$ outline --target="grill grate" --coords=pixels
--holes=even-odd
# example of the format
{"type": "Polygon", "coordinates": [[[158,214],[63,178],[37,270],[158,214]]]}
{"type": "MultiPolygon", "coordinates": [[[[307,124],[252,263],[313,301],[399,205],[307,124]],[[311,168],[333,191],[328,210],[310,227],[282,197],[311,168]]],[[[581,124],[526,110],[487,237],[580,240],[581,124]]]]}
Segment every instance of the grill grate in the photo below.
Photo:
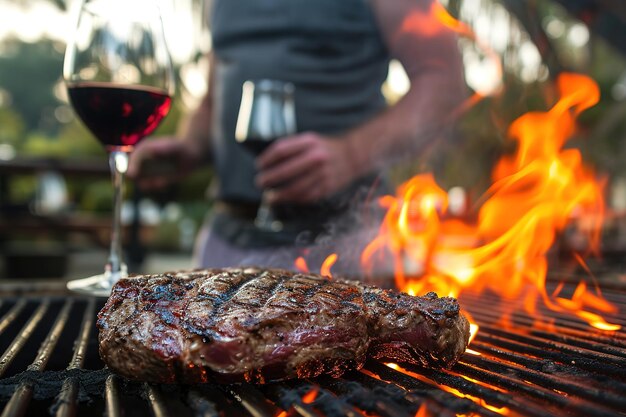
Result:
{"type": "MultiPolygon", "coordinates": [[[[391,367],[377,361],[369,361],[363,370],[350,372],[337,379],[326,377],[257,386],[248,384],[180,386],[154,385],[128,381],[108,372],[98,357],[95,317],[102,300],[72,296],[41,297],[31,294],[25,297],[4,297],[0,302],[0,417],[53,415],[58,417],[91,415],[124,416],[281,416],[368,416],[395,417],[423,415],[458,416],[498,416],[504,414],[516,416],[626,416],[626,331],[611,333],[594,330],[571,316],[540,310],[554,325],[538,325],[532,317],[518,310],[509,316],[512,329],[502,327],[500,319],[502,309],[497,298],[486,295],[463,295],[462,304],[480,324],[480,331],[470,347],[478,354],[467,353],[451,371],[431,370],[407,365],[402,368],[391,367]]],[[[626,311],[626,293],[615,287],[603,294],[622,310],[626,311]]],[[[617,314],[610,321],[626,326],[626,319],[617,314]]]]}

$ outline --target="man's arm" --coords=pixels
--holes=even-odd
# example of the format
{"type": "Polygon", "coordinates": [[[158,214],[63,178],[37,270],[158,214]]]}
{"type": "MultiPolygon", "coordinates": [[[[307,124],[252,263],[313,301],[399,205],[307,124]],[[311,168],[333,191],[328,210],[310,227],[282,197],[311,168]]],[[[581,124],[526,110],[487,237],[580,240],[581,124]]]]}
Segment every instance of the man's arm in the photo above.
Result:
{"type": "Polygon", "coordinates": [[[432,12],[435,0],[370,0],[383,37],[392,57],[401,61],[411,82],[410,88],[406,95],[394,105],[372,119],[349,131],[339,138],[331,138],[312,132],[305,133],[276,142],[256,160],[260,173],[257,178],[257,184],[264,188],[274,188],[272,196],[274,200],[307,203],[332,195],[360,176],[379,168],[398,158],[418,154],[451,122],[450,117],[462,102],[466,93],[461,59],[454,34],[435,18],[432,12]]]}
{"type": "Polygon", "coordinates": [[[364,174],[370,170],[403,155],[415,155],[422,151],[452,122],[451,117],[462,103],[466,94],[462,63],[455,34],[437,20],[434,13],[436,0],[370,0],[381,32],[392,57],[402,64],[410,81],[410,89],[397,103],[373,119],[347,133],[346,138],[351,150],[353,165],[358,174],[364,174]]]}
{"type": "Polygon", "coordinates": [[[213,108],[214,76],[214,69],[215,59],[212,53],[209,56],[208,70],[209,69],[207,90],[201,100],[197,108],[191,114],[185,123],[181,125],[179,136],[186,145],[197,155],[202,156],[202,162],[210,159],[212,153],[210,136],[211,136],[213,108]]]}

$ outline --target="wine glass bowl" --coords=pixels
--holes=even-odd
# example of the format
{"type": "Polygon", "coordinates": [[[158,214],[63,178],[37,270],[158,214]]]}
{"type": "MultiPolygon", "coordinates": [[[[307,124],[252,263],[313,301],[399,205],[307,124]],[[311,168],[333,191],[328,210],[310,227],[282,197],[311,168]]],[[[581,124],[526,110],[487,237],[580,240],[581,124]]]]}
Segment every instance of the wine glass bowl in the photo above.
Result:
{"type": "Polygon", "coordinates": [[[68,282],[67,286],[70,290],[107,297],[116,281],[128,274],[122,258],[120,220],[124,175],[128,166],[128,155],[137,143],[155,130],[169,111],[174,90],[174,72],[167,47],[157,0],[83,0],[80,4],[75,32],[66,49],[63,72],[70,103],[83,123],[108,152],[114,190],[114,205],[110,255],[103,274],[68,282]]]}
{"type": "MultiPolygon", "coordinates": [[[[235,139],[255,157],[259,155],[277,139],[296,133],[296,123],[294,98],[295,88],[292,83],[278,80],[262,79],[257,81],[246,81],[242,87],[242,97],[235,132],[235,139]]],[[[283,224],[274,216],[271,205],[267,199],[267,190],[263,192],[254,225],[261,230],[276,232],[282,230],[283,224]]]]}

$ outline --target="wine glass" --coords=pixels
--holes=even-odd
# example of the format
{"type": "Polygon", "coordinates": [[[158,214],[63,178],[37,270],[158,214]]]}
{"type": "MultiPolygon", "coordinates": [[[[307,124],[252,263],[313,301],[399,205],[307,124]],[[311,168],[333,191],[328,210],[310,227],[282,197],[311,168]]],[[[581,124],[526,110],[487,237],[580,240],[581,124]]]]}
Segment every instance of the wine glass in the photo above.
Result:
{"type": "Polygon", "coordinates": [[[128,164],[129,154],[140,140],[154,131],[169,111],[174,89],[174,76],[170,56],[167,48],[157,0],[82,0],[75,32],[67,47],[64,62],[63,76],[66,84],[71,105],[85,125],[108,151],[114,189],[113,219],[110,252],[103,274],[68,282],[67,286],[69,290],[100,296],[108,296],[114,283],[128,274],[122,258],[122,249],[120,219],[124,177],[128,164]]]}
{"type": "MultiPolygon", "coordinates": [[[[235,133],[236,140],[255,156],[260,155],[275,139],[296,133],[296,123],[294,97],[295,88],[292,83],[276,80],[263,79],[256,81],[246,81],[242,88],[242,96],[235,133]]],[[[267,191],[264,190],[254,223],[257,228],[267,231],[281,231],[284,225],[275,217],[267,197],[267,191]]]]}

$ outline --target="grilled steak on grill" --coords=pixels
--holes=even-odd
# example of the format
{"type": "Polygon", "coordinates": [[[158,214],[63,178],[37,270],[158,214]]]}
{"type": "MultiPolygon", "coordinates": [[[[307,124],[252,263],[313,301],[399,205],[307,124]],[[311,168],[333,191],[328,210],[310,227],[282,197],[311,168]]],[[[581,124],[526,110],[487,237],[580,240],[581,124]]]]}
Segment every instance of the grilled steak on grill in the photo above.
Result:
{"type": "Polygon", "coordinates": [[[454,298],[439,298],[433,293],[418,297],[348,281],[331,280],[319,275],[250,268],[200,270],[133,277],[119,281],[98,317],[100,355],[111,370],[129,378],[164,383],[180,382],[191,383],[217,379],[225,382],[242,381],[261,382],[299,377],[312,377],[322,374],[340,375],[347,369],[361,367],[367,356],[445,368],[453,365],[466,348],[469,336],[469,326],[454,298]]]}

